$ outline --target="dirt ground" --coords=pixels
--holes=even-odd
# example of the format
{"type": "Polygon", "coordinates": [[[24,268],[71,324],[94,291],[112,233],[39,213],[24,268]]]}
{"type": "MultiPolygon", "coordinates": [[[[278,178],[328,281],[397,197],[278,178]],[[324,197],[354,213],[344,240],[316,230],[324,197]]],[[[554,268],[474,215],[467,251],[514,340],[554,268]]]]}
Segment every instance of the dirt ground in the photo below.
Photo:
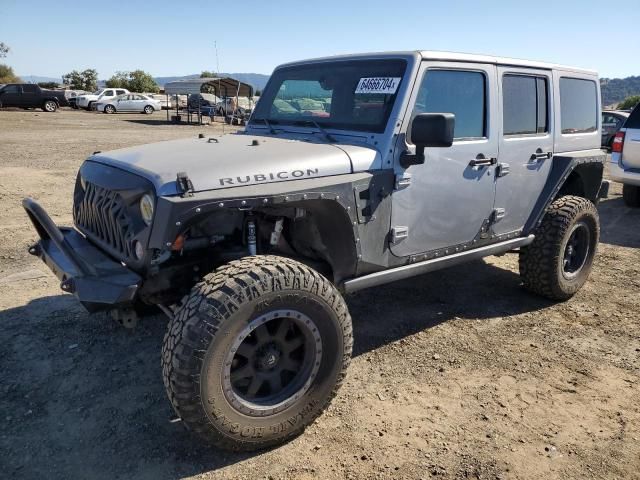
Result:
{"type": "Polygon", "coordinates": [[[526,293],[519,285],[516,254],[509,254],[365,291],[347,298],[354,322],[355,352],[346,382],[331,406],[302,436],[279,448],[256,454],[227,454],[202,444],[179,424],[165,396],[160,367],[160,351],[166,320],[160,316],[145,318],[134,332],[121,328],[104,315],[89,316],[70,295],[62,294],[54,275],[26,250],[36,236],[19,202],[27,195],[38,199],[59,224],[71,224],[71,197],[76,171],[85,157],[95,151],[219,131],[219,127],[164,125],[164,114],[111,116],[80,111],[40,112],[0,111],[0,471],[4,478],[45,479],[197,479],[426,478],[539,479],[640,478],[640,227],[640,211],[624,207],[618,185],[613,185],[610,198],[601,203],[602,241],[590,281],[570,302],[554,304],[526,293]]]}

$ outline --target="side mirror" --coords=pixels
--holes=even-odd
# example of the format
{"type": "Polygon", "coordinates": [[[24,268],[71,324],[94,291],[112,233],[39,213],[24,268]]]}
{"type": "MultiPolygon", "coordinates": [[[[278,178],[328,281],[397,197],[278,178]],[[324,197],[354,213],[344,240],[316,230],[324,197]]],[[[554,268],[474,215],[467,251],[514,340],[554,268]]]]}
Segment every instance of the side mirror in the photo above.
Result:
{"type": "Polygon", "coordinates": [[[416,147],[416,153],[412,155],[404,152],[399,160],[404,169],[416,164],[423,164],[425,160],[424,149],[428,147],[446,148],[452,146],[454,135],[455,115],[451,113],[423,113],[415,116],[412,121],[410,127],[410,140],[416,147]]]}

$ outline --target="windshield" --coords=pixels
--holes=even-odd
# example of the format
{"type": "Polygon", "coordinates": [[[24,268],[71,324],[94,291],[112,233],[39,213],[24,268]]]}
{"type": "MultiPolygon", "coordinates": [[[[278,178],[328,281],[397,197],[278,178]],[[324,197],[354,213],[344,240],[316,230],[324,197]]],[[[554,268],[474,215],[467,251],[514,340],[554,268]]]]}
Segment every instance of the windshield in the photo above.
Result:
{"type": "Polygon", "coordinates": [[[264,119],[273,124],[307,124],[314,122],[325,128],[366,131],[380,133],[384,131],[406,69],[406,62],[402,60],[358,60],[285,67],[274,72],[263,94],[251,122],[264,123],[264,119]]]}

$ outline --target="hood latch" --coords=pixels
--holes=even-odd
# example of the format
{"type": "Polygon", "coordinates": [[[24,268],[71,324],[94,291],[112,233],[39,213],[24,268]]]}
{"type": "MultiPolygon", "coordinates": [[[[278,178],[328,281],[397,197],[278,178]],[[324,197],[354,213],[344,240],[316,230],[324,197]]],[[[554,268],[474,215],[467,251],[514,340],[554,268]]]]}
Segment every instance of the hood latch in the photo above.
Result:
{"type": "Polygon", "coordinates": [[[176,181],[177,185],[182,197],[189,197],[193,196],[194,188],[192,181],[188,177],[186,172],[178,172],[176,181]]]}

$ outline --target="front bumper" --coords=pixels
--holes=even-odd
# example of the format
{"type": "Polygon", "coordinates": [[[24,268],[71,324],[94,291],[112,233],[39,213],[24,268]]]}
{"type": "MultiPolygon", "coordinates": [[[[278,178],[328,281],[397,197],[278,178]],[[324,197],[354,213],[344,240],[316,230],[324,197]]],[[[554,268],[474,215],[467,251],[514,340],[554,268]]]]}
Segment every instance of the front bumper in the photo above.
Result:
{"type": "Polygon", "coordinates": [[[30,254],[40,257],[59,279],[61,289],[76,296],[86,309],[91,312],[132,305],[142,280],[140,276],[104,253],[73,228],[57,227],[42,207],[32,199],[26,198],[22,204],[41,239],[29,248],[30,254]]]}

